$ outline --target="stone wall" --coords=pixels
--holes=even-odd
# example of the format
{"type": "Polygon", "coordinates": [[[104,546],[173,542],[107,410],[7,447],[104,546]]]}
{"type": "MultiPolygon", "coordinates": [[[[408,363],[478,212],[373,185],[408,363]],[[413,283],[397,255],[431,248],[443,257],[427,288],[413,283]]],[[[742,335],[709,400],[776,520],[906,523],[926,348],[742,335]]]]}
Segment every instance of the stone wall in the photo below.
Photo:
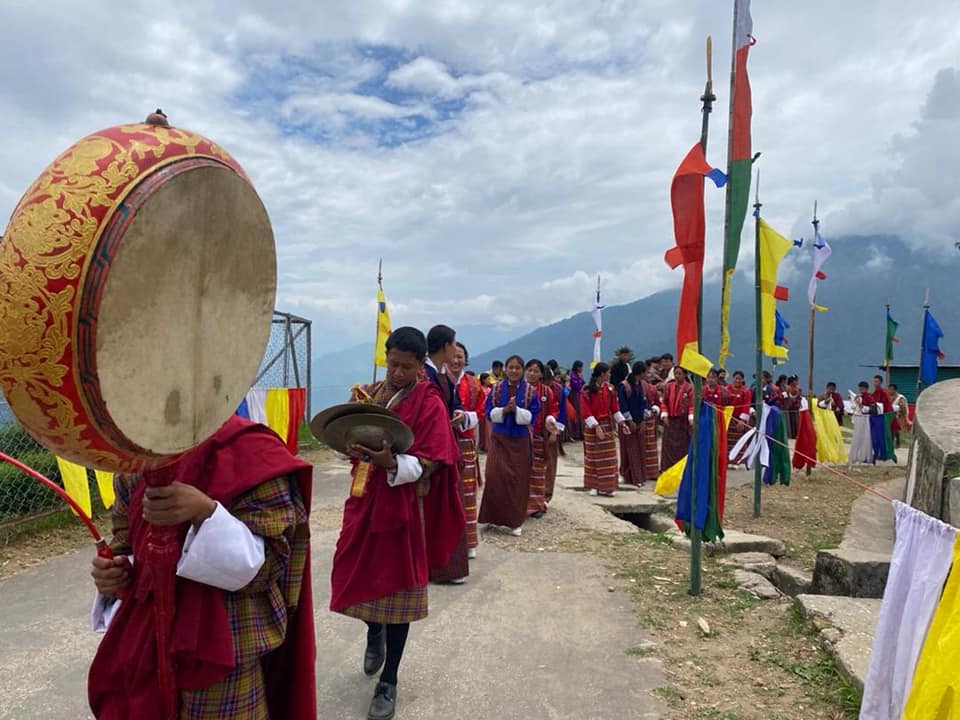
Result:
{"type": "Polygon", "coordinates": [[[960,526],[960,380],[947,380],[928,387],[920,395],[916,409],[916,419],[913,429],[914,438],[909,455],[907,477],[906,502],[918,509],[953,525],[960,526]]]}

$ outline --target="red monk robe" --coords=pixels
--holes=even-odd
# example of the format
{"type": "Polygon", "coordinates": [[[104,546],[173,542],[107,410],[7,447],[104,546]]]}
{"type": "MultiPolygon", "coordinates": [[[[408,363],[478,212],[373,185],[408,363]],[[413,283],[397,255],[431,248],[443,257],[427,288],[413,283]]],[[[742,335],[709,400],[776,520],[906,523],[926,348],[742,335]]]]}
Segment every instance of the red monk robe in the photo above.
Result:
{"type": "MultiPolygon", "coordinates": [[[[264,698],[271,717],[305,720],[316,717],[314,674],[315,652],[308,528],[312,467],[292,455],[278,436],[266,427],[234,416],[212,437],[165,470],[174,480],[196,487],[240,517],[250,530],[263,538],[269,548],[264,569],[246,588],[234,593],[181,577],[172,580],[175,584],[175,616],[168,643],[172,656],[181,703],[216,710],[216,717],[229,717],[238,706],[258,710],[264,698]],[[260,667],[246,672],[252,649],[260,667]],[[267,494],[251,495],[264,488],[273,488],[267,494]],[[268,587],[273,572],[279,576],[268,587]]],[[[98,649],[88,676],[89,702],[95,716],[101,720],[161,720],[163,707],[156,678],[155,569],[143,562],[149,524],[143,518],[142,503],[148,472],[138,479],[117,475],[116,486],[130,489],[125,516],[115,518],[114,553],[134,555],[131,584],[98,649]]],[[[178,528],[181,545],[187,533],[186,525],[178,528]]]]}
{"type": "MultiPolygon", "coordinates": [[[[421,499],[417,490],[425,485],[423,481],[390,487],[385,469],[371,464],[362,497],[348,497],[344,508],[343,522],[333,561],[330,610],[344,612],[357,605],[386,599],[405,591],[423,589],[424,597],[430,568],[444,566],[460,541],[465,525],[463,510],[457,494],[457,469],[459,451],[449,424],[448,412],[439,391],[433,383],[421,380],[391,408],[413,431],[415,443],[404,453],[436,468],[429,477],[429,492],[421,499]]],[[[373,397],[380,397],[384,382],[369,388],[373,397]]],[[[423,609],[410,619],[420,619],[426,615],[425,603],[423,609]]],[[[357,473],[358,463],[353,460],[353,474],[357,473]]]]}

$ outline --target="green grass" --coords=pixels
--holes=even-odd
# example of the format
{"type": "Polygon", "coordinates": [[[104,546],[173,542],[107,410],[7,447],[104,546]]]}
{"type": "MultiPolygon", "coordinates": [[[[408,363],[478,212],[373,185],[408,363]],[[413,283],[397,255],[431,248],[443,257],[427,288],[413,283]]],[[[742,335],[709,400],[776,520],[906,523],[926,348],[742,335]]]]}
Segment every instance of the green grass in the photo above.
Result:
{"type": "MultiPolygon", "coordinates": [[[[832,656],[823,649],[818,649],[816,657],[809,660],[793,660],[774,650],[763,652],[758,648],[752,646],[749,652],[751,661],[761,664],[771,664],[783,670],[796,678],[810,696],[840,707],[848,718],[854,719],[858,717],[862,696],[840,672],[832,656]]],[[[787,612],[788,632],[814,641],[818,631],[814,626],[805,620],[798,606],[792,604],[787,612]]]]}
{"type": "Polygon", "coordinates": [[[657,652],[656,646],[652,645],[648,645],[644,646],[632,646],[626,649],[625,653],[629,656],[644,658],[654,656],[657,652]]]}
{"type": "Polygon", "coordinates": [[[675,688],[671,686],[665,686],[660,688],[656,688],[651,692],[660,698],[671,708],[678,709],[684,706],[684,699],[681,693],[675,688]]]}

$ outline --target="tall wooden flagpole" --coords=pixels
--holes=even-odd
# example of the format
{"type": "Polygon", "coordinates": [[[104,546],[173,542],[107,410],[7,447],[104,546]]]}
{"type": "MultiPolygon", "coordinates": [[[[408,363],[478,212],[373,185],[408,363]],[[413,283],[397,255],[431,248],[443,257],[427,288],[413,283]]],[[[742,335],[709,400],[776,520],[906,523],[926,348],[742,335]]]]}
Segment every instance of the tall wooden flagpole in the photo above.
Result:
{"type": "MultiPolygon", "coordinates": [[[[763,376],[761,297],[761,276],[760,271],[761,261],[760,238],[760,210],[762,206],[759,199],[760,173],[757,169],[754,210],[755,222],[755,281],[756,327],[755,373],[757,394],[754,401],[757,429],[757,442],[765,442],[765,429],[762,425],[763,397],[763,376]]],[[[754,470],[754,494],[753,517],[758,518],[761,514],[762,468],[757,455],[754,470]]]]}
{"type": "MultiPolygon", "coordinates": [[[[687,461],[692,463],[691,482],[691,514],[690,518],[691,536],[691,567],[689,595],[696,596],[702,592],[702,538],[696,522],[697,512],[697,491],[699,483],[697,478],[699,421],[702,402],[702,378],[695,373],[691,373],[693,377],[694,397],[694,419],[692,437],[692,451],[687,461]]],[[[709,119],[713,104],[716,99],[712,89],[712,39],[709,35],[706,40],[706,64],[707,76],[704,93],[701,97],[702,104],[702,120],[700,144],[706,156],[709,125],[709,119]]],[[[697,340],[696,347],[697,353],[701,353],[702,318],[703,304],[701,278],[697,316],[697,340]]]]}
{"type": "MultiPolygon", "coordinates": [[[[376,357],[377,351],[376,344],[379,338],[379,329],[380,317],[379,298],[376,306],[375,321],[376,319],[375,330],[375,341],[373,367],[373,383],[377,383],[377,366],[376,357]]],[[[382,288],[382,258],[379,258],[378,265],[378,273],[377,277],[378,291],[382,288]]]]}
{"type": "MultiPolygon", "coordinates": [[[[815,341],[816,295],[814,295],[810,309],[809,330],[808,382],[808,402],[810,403],[811,413],[815,402],[814,377],[815,349],[815,341]]],[[[819,229],[819,221],[817,217],[817,202],[816,199],[814,203],[812,224],[814,229],[814,236],[812,246],[815,254],[817,245],[816,245],[819,229]]],[[[811,472],[811,468],[809,464],[806,467],[806,476],[810,476],[811,472]]]]}

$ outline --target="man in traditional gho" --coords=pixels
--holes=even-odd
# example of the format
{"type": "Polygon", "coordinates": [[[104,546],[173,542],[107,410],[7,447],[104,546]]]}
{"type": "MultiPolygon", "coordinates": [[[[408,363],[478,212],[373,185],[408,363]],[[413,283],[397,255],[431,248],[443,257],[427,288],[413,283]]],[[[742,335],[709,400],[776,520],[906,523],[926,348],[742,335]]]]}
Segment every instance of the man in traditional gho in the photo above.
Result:
{"type": "MultiPolygon", "coordinates": [[[[456,389],[454,380],[447,371],[448,366],[453,363],[458,350],[455,331],[447,326],[437,325],[430,329],[426,337],[427,341],[428,351],[423,370],[426,378],[435,384],[444,399],[450,420],[451,434],[456,438],[457,431],[472,430],[478,423],[476,412],[465,412],[462,407],[460,397],[456,389]]],[[[466,528],[462,541],[444,566],[431,569],[430,582],[462,584],[469,573],[469,552],[466,528]]],[[[462,504],[466,506],[466,489],[461,476],[458,483],[459,493],[462,504]]],[[[428,531],[431,518],[427,517],[428,531]]]]}
{"type": "Polygon", "coordinates": [[[530,430],[541,410],[539,399],[533,387],[524,380],[524,360],[515,354],[506,360],[505,379],[496,384],[487,399],[486,414],[493,424],[485,471],[485,489],[482,497],[478,522],[509,528],[513,536],[521,536],[529,499],[532,464],[532,442],[530,430]]]}
{"type": "Polygon", "coordinates": [[[875,459],[871,434],[870,416],[875,413],[875,405],[873,397],[869,390],[869,384],[862,380],[858,385],[859,393],[852,397],[853,407],[853,432],[848,457],[849,464],[864,463],[874,463],[875,459]]]}
{"type": "Polygon", "coordinates": [[[633,355],[629,347],[623,346],[617,350],[616,355],[617,359],[610,368],[610,382],[615,388],[630,375],[631,369],[630,363],[633,355]]]}
{"type": "Polygon", "coordinates": [[[674,379],[665,384],[661,396],[661,415],[664,428],[661,451],[661,471],[667,470],[688,454],[693,420],[694,404],[693,385],[686,379],[686,372],[680,365],[673,368],[674,379]]]}
{"type": "Polygon", "coordinates": [[[818,396],[818,403],[819,407],[833,411],[837,419],[838,425],[842,427],[845,414],[845,405],[842,397],[837,391],[836,383],[831,381],[826,384],[824,392],[818,396]]]}
{"type": "Polygon", "coordinates": [[[185,720],[213,718],[285,718],[311,720],[316,717],[314,674],[315,648],[309,550],[309,510],[312,468],[292,455],[281,439],[266,427],[234,416],[212,437],[165,469],[115,477],[116,500],[111,510],[113,559],[94,558],[91,571],[98,593],[92,616],[95,631],[107,630],[90,668],[88,693],[91,709],[98,720],[167,720],[157,680],[156,569],[144,562],[151,525],[176,528],[181,546],[174,587],[176,612],[166,641],[178,697],[177,717],[185,720]],[[150,482],[157,473],[173,474],[173,484],[156,486],[150,482]]]}
{"type": "Polygon", "coordinates": [[[559,404],[549,384],[543,381],[546,368],[538,359],[532,359],[526,363],[524,379],[537,395],[541,410],[531,426],[532,448],[532,461],[527,515],[536,518],[541,518],[547,509],[546,489],[548,466],[548,447],[553,447],[554,456],[554,473],[556,464],[556,451],[559,433],[563,429],[557,419],[559,412],[559,404]]]}
{"type": "Polygon", "coordinates": [[[616,390],[609,382],[611,369],[604,363],[599,363],[593,368],[590,381],[584,389],[581,399],[581,413],[584,419],[584,486],[590,494],[612,496],[618,487],[618,462],[616,444],[616,430],[622,427],[622,433],[631,434],[620,411],[616,390]]]}
{"type": "MultiPolygon", "coordinates": [[[[742,370],[735,370],[732,376],[732,382],[726,387],[727,393],[727,404],[733,407],[733,411],[727,432],[728,447],[733,448],[750,427],[751,419],[755,414],[755,409],[753,405],[753,396],[750,388],[745,385],[745,376],[742,370]]],[[[737,464],[743,460],[738,458],[731,464],[737,464]]]]}
{"type": "Polygon", "coordinates": [[[888,385],[888,389],[895,417],[891,424],[891,429],[894,441],[894,447],[899,449],[901,440],[901,431],[904,429],[909,430],[911,426],[909,416],[909,405],[905,396],[899,393],[896,385],[892,383],[888,385]]]}
{"type": "Polygon", "coordinates": [[[642,431],[642,424],[651,412],[643,386],[643,378],[646,373],[646,364],[642,361],[638,361],[633,364],[630,376],[621,382],[617,389],[619,406],[625,422],[620,428],[619,434],[620,448],[620,474],[626,483],[641,487],[649,478],[646,473],[646,466],[644,460],[644,437],[642,431]]]}
{"type": "Polygon", "coordinates": [[[801,408],[803,396],[802,391],[799,386],[799,379],[797,375],[791,375],[787,379],[784,391],[785,395],[782,402],[781,407],[786,414],[787,419],[788,435],[789,439],[796,439],[799,426],[799,413],[801,408]]]}
{"type": "Polygon", "coordinates": [[[330,609],[367,623],[367,639],[362,670],[370,677],[382,669],[367,716],[371,720],[388,720],[394,716],[397,696],[398,671],[411,623],[428,616],[428,569],[444,565],[463,537],[465,522],[457,488],[459,449],[450,428],[447,404],[434,383],[420,380],[427,351],[426,337],[416,328],[404,327],[396,329],[386,341],[387,372],[385,381],[360,388],[360,397],[392,410],[413,431],[414,443],[404,454],[394,454],[386,444],[380,449],[352,446],[352,487],[343,512],[343,521],[333,560],[330,609]],[[434,521],[426,525],[425,517],[434,517],[434,521]]]}
{"type": "Polygon", "coordinates": [[[478,544],[477,520],[478,506],[478,488],[482,486],[477,450],[477,434],[483,429],[478,420],[485,414],[486,395],[483,391],[477,378],[467,373],[464,369],[469,361],[469,354],[466,347],[457,341],[453,359],[447,366],[453,379],[461,405],[468,419],[467,426],[471,425],[475,417],[478,421],[476,426],[456,430],[460,452],[460,477],[463,488],[463,499],[466,523],[468,558],[476,558],[478,544]]]}

